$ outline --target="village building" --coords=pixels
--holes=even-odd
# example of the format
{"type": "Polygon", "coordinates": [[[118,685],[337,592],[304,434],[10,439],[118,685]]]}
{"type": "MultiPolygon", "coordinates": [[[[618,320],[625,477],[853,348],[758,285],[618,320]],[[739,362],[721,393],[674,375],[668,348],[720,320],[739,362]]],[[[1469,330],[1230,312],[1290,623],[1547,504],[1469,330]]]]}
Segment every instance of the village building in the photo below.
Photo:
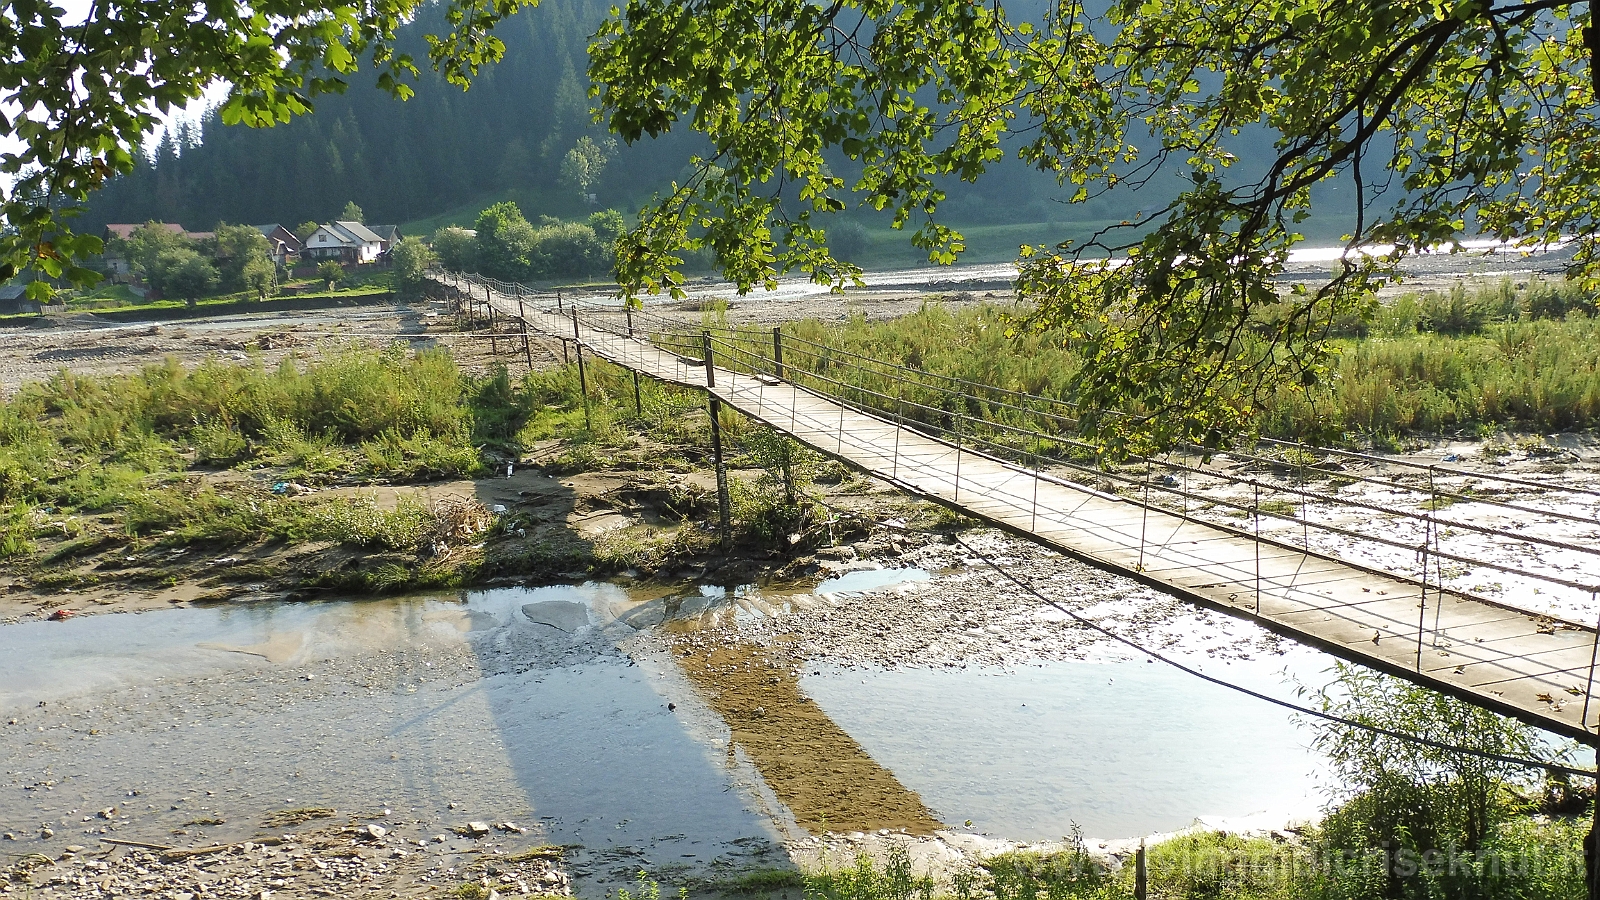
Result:
{"type": "Polygon", "coordinates": [[[36,301],[26,296],[27,284],[9,284],[0,286],[0,315],[35,314],[41,312],[41,305],[36,301]]]}
{"type": "Polygon", "coordinates": [[[134,231],[149,225],[184,236],[193,242],[215,238],[215,232],[188,232],[179,223],[121,223],[106,225],[102,233],[105,249],[101,256],[108,281],[125,283],[132,280],[131,262],[118,251],[119,243],[128,239],[134,231]]]}
{"type": "Polygon", "coordinates": [[[367,227],[381,238],[383,242],[382,252],[387,254],[402,238],[397,225],[373,225],[367,227]]]}
{"type": "Polygon", "coordinates": [[[385,249],[384,239],[359,222],[349,221],[338,221],[318,227],[306,240],[303,256],[315,260],[336,260],[346,265],[362,265],[376,262],[385,249]]]}
{"type": "Polygon", "coordinates": [[[304,249],[304,243],[283,224],[274,223],[270,224],[254,226],[269,242],[269,254],[275,265],[281,268],[288,268],[304,249]]]}

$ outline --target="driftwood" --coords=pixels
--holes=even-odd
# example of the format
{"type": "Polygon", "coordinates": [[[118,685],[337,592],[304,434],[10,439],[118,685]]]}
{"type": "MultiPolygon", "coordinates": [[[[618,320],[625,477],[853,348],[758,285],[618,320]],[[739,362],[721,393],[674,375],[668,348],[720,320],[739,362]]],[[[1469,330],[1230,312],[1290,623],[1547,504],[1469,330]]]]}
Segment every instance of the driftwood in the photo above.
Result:
{"type": "Polygon", "coordinates": [[[162,855],[164,861],[176,861],[231,850],[249,844],[265,846],[276,846],[285,842],[281,837],[267,837],[222,844],[192,848],[173,848],[165,850],[162,855]]]}

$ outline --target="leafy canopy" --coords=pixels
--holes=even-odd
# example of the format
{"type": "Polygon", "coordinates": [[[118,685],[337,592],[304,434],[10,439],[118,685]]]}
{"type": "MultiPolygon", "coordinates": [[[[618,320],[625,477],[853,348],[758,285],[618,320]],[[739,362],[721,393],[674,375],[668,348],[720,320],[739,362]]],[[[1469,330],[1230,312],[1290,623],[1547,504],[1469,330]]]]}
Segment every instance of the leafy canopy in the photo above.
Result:
{"type": "Polygon", "coordinates": [[[1343,184],[1350,246],[1392,244],[1401,251],[1447,245],[1478,233],[1528,243],[1575,238],[1579,269],[1598,274],[1595,97],[1580,32],[1590,13],[1563,0],[1273,0],[1240,4],[1222,0],[1053,0],[1027,7],[943,0],[631,0],[599,29],[589,67],[601,115],[627,142],[685,127],[705,134],[711,147],[687,177],[649,207],[618,250],[618,277],[630,293],[678,292],[684,253],[710,247],[724,272],[744,290],[793,270],[841,287],[859,272],[827,252],[827,216],[855,203],[887,212],[935,262],[950,263],[963,249],[963,237],[938,219],[948,179],[977,180],[1009,153],[1059,178],[1066,199],[1077,203],[1161,177],[1183,186],[1151,217],[1110,227],[1081,243],[1023,249],[1020,290],[1044,324],[1063,326],[1085,363],[1072,388],[1083,405],[1083,427],[1114,451],[1192,440],[1219,446],[1250,427],[1265,397],[1287,386],[1314,384],[1328,372],[1325,332],[1339,316],[1366,310],[1372,290],[1392,276],[1397,257],[1350,254],[1328,286],[1284,299],[1274,283],[1312,205],[1313,188],[1343,184]],[[1246,145],[1258,163],[1238,164],[1246,145]]]}
{"type": "MultiPolygon", "coordinates": [[[[232,85],[219,114],[225,123],[267,127],[311,111],[316,95],[346,90],[350,77],[369,65],[379,88],[403,100],[413,93],[408,81],[421,74],[415,59],[394,49],[398,29],[423,10],[423,0],[251,0],[225,4],[191,0],[93,0],[81,20],[49,2],[18,0],[0,10],[0,135],[21,145],[0,155],[0,171],[11,183],[0,191],[0,281],[32,266],[45,275],[90,284],[97,276],[76,261],[102,250],[98,236],[70,232],[69,221],[93,190],[134,168],[135,154],[162,114],[200,98],[213,83],[232,85]]],[[[491,32],[499,20],[534,0],[443,0],[443,34],[428,35],[428,62],[450,82],[465,87],[481,65],[498,60],[505,48],[491,32]]],[[[36,281],[30,291],[48,292],[47,284],[36,281]]]]}

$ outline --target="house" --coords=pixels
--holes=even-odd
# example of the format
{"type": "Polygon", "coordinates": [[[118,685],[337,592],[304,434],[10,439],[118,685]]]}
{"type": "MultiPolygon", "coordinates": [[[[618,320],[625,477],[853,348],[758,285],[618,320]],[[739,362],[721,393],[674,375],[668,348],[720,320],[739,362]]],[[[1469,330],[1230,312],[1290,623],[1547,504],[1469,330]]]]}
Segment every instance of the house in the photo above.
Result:
{"type": "Polygon", "coordinates": [[[41,307],[39,303],[27,297],[25,284],[11,284],[0,286],[0,315],[11,315],[27,313],[41,313],[41,307]]]}
{"type": "MultiPolygon", "coordinates": [[[[127,282],[131,277],[131,268],[130,261],[123,257],[116,248],[116,242],[127,240],[135,230],[145,227],[148,223],[135,223],[131,224],[107,224],[101,236],[107,249],[101,254],[108,280],[115,282],[127,282]]],[[[194,242],[214,238],[214,232],[187,232],[179,223],[152,223],[157,227],[185,237],[194,242]]]]}
{"type": "Polygon", "coordinates": [[[306,240],[303,256],[318,260],[333,259],[347,265],[361,265],[375,262],[384,249],[383,239],[360,223],[352,221],[338,221],[318,227],[306,240]]]}
{"type": "Polygon", "coordinates": [[[280,267],[288,267],[291,263],[304,249],[304,244],[294,233],[281,224],[272,224],[255,226],[266,238],[270,246],[270,255],[275,264],[280,267]]]}
{"type": "Polygon", "coordinates": [[[379,236],[383,242],[382,252],[389,252],[403,238],[396,225],[374,225],[367,228],[379,236]]]}

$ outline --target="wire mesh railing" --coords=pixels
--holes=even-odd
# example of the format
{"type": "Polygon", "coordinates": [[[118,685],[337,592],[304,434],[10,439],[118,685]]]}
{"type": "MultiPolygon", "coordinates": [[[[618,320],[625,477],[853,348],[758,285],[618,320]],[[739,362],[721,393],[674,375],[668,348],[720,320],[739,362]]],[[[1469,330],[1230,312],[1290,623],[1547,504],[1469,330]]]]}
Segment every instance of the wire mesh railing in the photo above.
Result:
{"type": "MultiPolygon", "coordinates": [[[[591,342],[619,363],[685,384],[705,384],[733,397],[747,391],[760,411],[769,392],[789,391],[788,422],[767,422],[792,434],[832,432],[832,446],[813,444],[841,456],[877,452],[891,481],[935,465],[949,470],[954,504],[1000,503],[1028,512],[1028,529],[1067,522],[1069,511],[1039,508],[1039,485],[1069,486],[1086,495],[1131,502],[1139,512],[1138,562],[1165,537],[1148,531],[1152,512],[1250,540],[1255,547],[1256,611],[1260,611],[1262,554],[1293,549],[1412,583],[1416,593],[1415,668],[1422,670],[1424,645],[1449,640],[1440,622],[1448,595],[1548,617],[1552,628],[1597,630],[1588,620],[1600,612],[1600,539],[1600,491],[1515,475],[1476,471],[1283,441],[1262,440],[1254,450],[1210,451],[1190,446],[1110,464],[1077,431],[1077,411],[1070,401],[935,373],[817,341],[789,329],[734,326],[706,317],[698,322],[660,310],[531,291],[519,285],[475,276],[440,274],[455,287],[463,315],[493,328],[499,316],[520,334],[531,326],[578,348],[591,342]],[[849,428],[869,427],[847,413],[884,423],[886,446],[865,448],[849,428]],[[1021,479],[974,478],[975,459],[998,463],[1021,479]],[[828,400],[833,421],[822,422],[799,401],[801,393],[828,400]],[[1518,603],[1483,596],[1487,576],[1518,603]],[[1526,605],[1529,591],[1547,601],[1544,610],[1526,605]],[[912,434],[921,438],[914,449],[901,446],[912,434]]],[[[1599,636],[1589,654],[1589,685],[1600,648],[1599,636]]],[[[1583,724],[1588,728],[1588,692],[1584,690],[1583,724]]]]}

